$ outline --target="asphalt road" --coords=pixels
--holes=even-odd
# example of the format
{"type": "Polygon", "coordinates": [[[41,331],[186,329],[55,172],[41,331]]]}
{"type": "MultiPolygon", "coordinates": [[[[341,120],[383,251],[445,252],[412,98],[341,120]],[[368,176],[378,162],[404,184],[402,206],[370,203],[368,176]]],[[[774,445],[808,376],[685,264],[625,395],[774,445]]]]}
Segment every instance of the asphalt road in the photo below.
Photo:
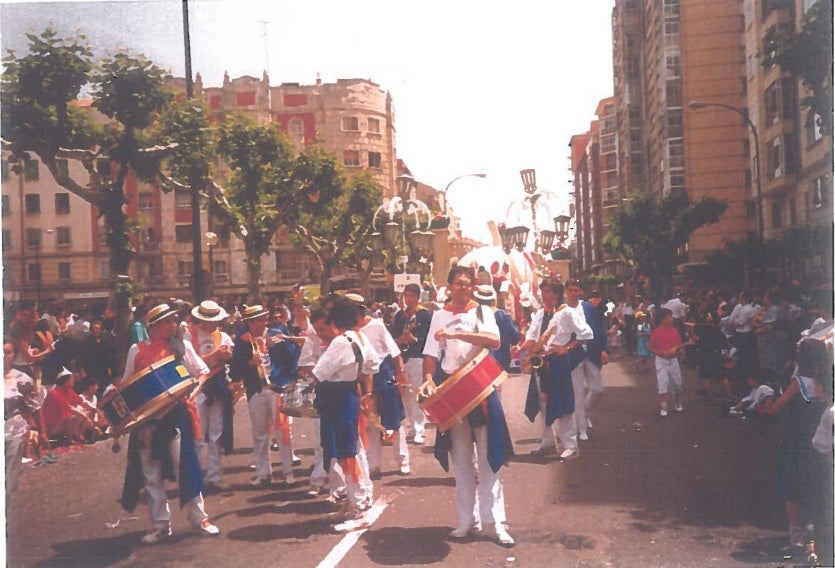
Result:
{"type": "Polygon", "coordinates": [[[654,374],[633,372],[628,358],[604,367],[605,394],[579,458],[566,463],[530,456],[538,433],[521,413],[528,378],[516,374],[501,389],[517,456],[502,470],[510,531],[518,543],[508,550],[481,536],[457,543],[446,538],[456,523],[453,479],[433,459],[430,446],[411,446],[413,474],[400,477],[391,452],[385,454],[382,480],[375,483],[375,497],[384,497],[388,504],[370,530],[347,534],[334,531],[336,507],[305,493],[307,477],[312,458],[312,420],[295,421],[296,448],[304,463],[295,469],[298,485],[256,489],[249,487],[251,440],[246,406],[242,401],[236,408],[236,453],[224,459],[225,479],[234,486],[230,492],[206,495],[206,509],[223,533],[211,539],[197,535],[177,509],[175,486],[171,486],[174,538],[162,545],[144,546],[138,542],[148,527],[147,510],[142,503],[133,514],[122,511],[118,504],[125,467],[125,452],[113,454],[108,441],[63,453],[57,463],[38,468],[26,467],[7,514],[7,565],[11,567],[96,566],[326,566],[337,556],[341,567],[391,566],[520,567],[768,567],[804,565],[804,559],[786,555],[786,522],[776,495],[776,424],[728,417],[718,408],[698,398],[694,371],[685,369],[684,412],[657,418],[654,374]]]}

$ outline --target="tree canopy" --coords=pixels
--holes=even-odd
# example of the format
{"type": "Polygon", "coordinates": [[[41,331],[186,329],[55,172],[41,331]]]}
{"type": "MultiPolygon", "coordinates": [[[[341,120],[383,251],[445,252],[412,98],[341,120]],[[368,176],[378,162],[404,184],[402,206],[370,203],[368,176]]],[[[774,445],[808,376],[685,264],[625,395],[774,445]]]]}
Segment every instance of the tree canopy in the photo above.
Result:
{"type": "Polygon", "coordinates": [[[638,272],[649,276],[656,295],[671,292],[672,277],[678,258],[678,252],[687,242],[691,234],[699,228],[716,222],[727,207],[726,203],[709,197],[704,197],[693,203],[685,193],[673,193],[661,198],[647,192],[638,192],[630,195],[624,206],[615,211],[611,219],[610,231],[603,240],[606,248],[634,266],[638,272]]]}

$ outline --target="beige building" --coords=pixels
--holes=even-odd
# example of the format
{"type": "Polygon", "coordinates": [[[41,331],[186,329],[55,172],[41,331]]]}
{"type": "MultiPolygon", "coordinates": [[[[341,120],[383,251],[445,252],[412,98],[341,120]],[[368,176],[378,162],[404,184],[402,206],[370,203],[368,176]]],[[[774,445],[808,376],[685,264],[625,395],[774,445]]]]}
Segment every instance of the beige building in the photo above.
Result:
{"type": "MultiPolygon", "coordinates": [[[[20,177],[3,160],[3,239],[4,295],[6,300],[103,300],[111,296],[113,276],[109,272],[109,253],[104,244],[101,221],[93,208],[83,200],[59,188],[46,169],[34,158],[20,177]]],[[[194,97],[203,99],[216,121],[231,113],[240,113],[261,124],[276,123],[299,149],[318,142],[332,152],[349,171],[367,170],[389,197],[395,194],[395,176],[408,169],[396,156],[394,114],[391,96],[374,83],[363,79],[341,79],[334,83],[270,85],[266,75],[259,79],[247,76],[231,79],[225,76],[221,87],[207,87],[198,73],[194,85],[194,97]]],[[[161,297],[190,295],[193,271],[191,194],[179,191],[166,192],[129,177],[125,186],[128,216],[135,221],[134,244],[137,252],[130,274],[143,293],[161,297]]],[[[217,297],[239,297],[247,291],[243,242],[232,234],[229,227],[201,211],[201,231],[217,234],[215,243],[204,238],[202,264],[212,283],[207,292],[217,297]]],[[[288,232],[279,230],[270,253],[262,259],[262,293],[288,290],[294,283],[318,283],[320,270],[316,259],[294,245],[288,232]]],[[[418,197],[436,210],[443,210],[443,196],[429,186],[418,184],[418,197]]],[[[447,232],[442,230],[436,239],[437,268],[448,265],[447,232]]],[[[185,79],[169,79],[168,86],[181,98],[185,97],[185,79]]],[[[383,290],[391,288],[390,277],[377,271],[373,286],[383,290]]],[[[333,278],[347,280],[358,275],[344,269],[333,278]]],[[[84,172],[79,166],[75,178],[84,179],[84,172]]]]}

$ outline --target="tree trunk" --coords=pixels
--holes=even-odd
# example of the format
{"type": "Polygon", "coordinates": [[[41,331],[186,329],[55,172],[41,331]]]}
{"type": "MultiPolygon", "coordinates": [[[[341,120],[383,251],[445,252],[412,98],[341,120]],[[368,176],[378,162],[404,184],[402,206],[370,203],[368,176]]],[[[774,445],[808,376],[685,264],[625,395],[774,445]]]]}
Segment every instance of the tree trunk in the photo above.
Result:
{"type": "Polygon", "coordinates": [[[248,299],[250,303],[258,303],[262,300],[260,298],[261,256],[257,253],[251,254],[247,251],[246,267],[247,265],[247,279],[248,299]]]}
{"type": "Polygon", "coordinates": [[[329,263],[323,262],[320,258],[320,265],[321,269],[320,276],[320,294],[324,296],[331,292],[330,291],[331,282],[330,280],[332,273],[332,267],[329,263]]]}

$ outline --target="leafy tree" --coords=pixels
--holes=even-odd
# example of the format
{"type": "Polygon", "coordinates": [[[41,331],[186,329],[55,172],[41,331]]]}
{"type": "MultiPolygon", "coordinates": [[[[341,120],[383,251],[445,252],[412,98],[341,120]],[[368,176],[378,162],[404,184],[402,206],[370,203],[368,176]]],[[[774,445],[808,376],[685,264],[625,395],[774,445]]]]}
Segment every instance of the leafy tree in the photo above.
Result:
{"type": "Polygon", "coordinates": [[[281,179],[275,178],[273,185],[275,192],[275,211],[280,224],[288,229],[294,238],[294,242],[312,254],[318,261],[320,268],[320,286],[323,294],[330,290],[330,279],[336,267],[342,265],[355,268],[365,275],[362,282],[367,282],[372,266],[372,253],[370,245],[371,226],[374,212],[381,199],[382,192],[366,172],[346,177],[334,156],[326,150],[318,146],[311,146],[296,157],[292,170],[290,183],[282,183],[281,179]]]}
{"type": "Polygon", "coordinates": [[[291,143],[277,131],[274,125],[257,125],[241,117],[231,117],[221,125],[218,134],[217,148],[220,157],[228,168],[229,176],[224,180],[225,190],[214,183],[210,208],[211,213],[228,222],[232,231],[243,240],[247,266],[247,280],[248,292],[251,298],[258,298],[260,293],[261,259],[268,252],[275,233],[286,217],[280,213],[287,205],[277,196],[293,194],[294,181],[291,176],[294,165],[291,143]]]}
{"type": "Polygon", "coordinates": [[[822,132],[831,136],[832,130],[833,108],[832,103],[833,25],[832,0],[818,0],[803,17],[801,28],[797,33],[775,26],[766,31],[761,57],[763,66],[769,68],[776,65],[801,80],[811,93],[800,102],[804,107],[811,109],[810,120],[814,120],[816,114],[819,118],[822,132]]]}
{"type": "MultiPolygon", "coordinates": [[[[163,71],[142,56],[120,53],[95,65],[84,35],[62,39],[50,28],[38,36],[29,33],[29,53],[19,57],[11,49],[3,60],[2,87],[2,136],[4,149],[10,151],[10,161],[27,160],[33,152],[48,169],[59,185],[98,208],[105,220],[112,275],[126,275],[135,252],[130,242],[131,228],[124,207],[126,203],[124,184],[129,172],[146,156],[165,150],[150,145],[144,131],[170,100],[171,94],[163,88],[163,71]],[[112,121],[99,127],[74,104],[84,86],[89,84],[92,88],[93,108],[112,121]],[[58,159],[76,160],[84,167],[85,179],[75,179],[58,167],[58,159]],[[110,172],[98,169],[101,160],[108,162],[110,172]]],[[[134,288],[131,283],[118,280],[115,285],[116,327],[122,355],[126,352],[127,328],[130,316],[129,300],[134,288]]]]}
{"type": "Polygon", "coordinates": [[[690,235],[699,228],[716,222],[725,210],[727,204],[707,196],[692,204],[685,193],[673,193],[660,199],[646,191],[631,194],[625,206],[617,210],[612,216],[610,229],[604,240],[605,247],[636,267],[637,271],[650,277],[654,293],[665,295],[672,291],[672,278],[679,249],[685,245],[690,235]]]}

